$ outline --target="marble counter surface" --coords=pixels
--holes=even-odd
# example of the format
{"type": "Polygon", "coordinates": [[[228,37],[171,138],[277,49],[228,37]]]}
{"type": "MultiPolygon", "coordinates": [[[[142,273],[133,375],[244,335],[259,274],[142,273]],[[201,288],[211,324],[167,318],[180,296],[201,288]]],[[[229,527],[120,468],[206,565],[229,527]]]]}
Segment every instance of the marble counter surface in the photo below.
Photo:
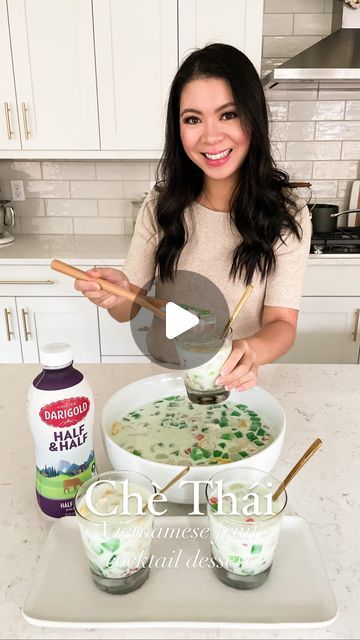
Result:
{"type": "Polygon", "coordinates": [[[0,245],[0,264],[47,264],[54,258],[70,261],[74,264],[87,264],[95,261],[99,264],[118,264],[125,259],[133,236],[109,235],[55,235],[17,234],[13,243],[6,245],[0,245]]]}
{"type": "MultiPolygon", "coordinates": [[[[317,436],[323,440],[323,446],[293,482],[289,490],[288,514],[300,515],[308,521],[317,541],[338,603],[339,613],[337,620],[329,627],[321,629],[277,630],[262,630],[258,631],[211,629],[164,630],[118,629],[113,630],[55,629],[33,627],[23,620],[21,610],[35,572],[41,551],[53,521],[38,510],[34,491],[35,469],[33,443],[25,412],[25,398],[29,384],[39,371],[39,365],[0,365],[0,422],[2,429],[2,461],[0,469],[0,496],[2,511],[0,530],[1,571],[0,576],[0,638],[169,638],[359,638],[360,562],[360,547],[358,537],[360,529],[360,502],[358,484],[360,474],[359,415],[360,366],[352,365],[273,365],[262,367],[259,383],[281,402],[287,417],[287,431],[282,454],[273,474],[283,478],[294,463],[317,436]]],[[[96,404],[95,448],[99,471],[110,468],[100,437],[99,418],[102,406],[112,393],[128,382],[158,372],[159,368],[152,364],[136,365],[79,365],[93,387],[96,404]]],[[[168,513],[184,513],[185,506],[174,506],[168,513]]]]}
{"type": "MultiPolygon", "coordinates": [[[[94,261],[98,264],[106,264],[117,265],[123,262],[127,254],[131,242],[132,236],[110,235],[62,235],[20,234],[15,236],[15,241],[7,245],[0,245],[0,264],[47,264],[54,258],[70,261],[74,264],[87,264],[94,261]]],[[[360,254],[342,254],[337,255],[309,254],[309,263],[313,265],[350,265],[360,265],[360,254]]]]}

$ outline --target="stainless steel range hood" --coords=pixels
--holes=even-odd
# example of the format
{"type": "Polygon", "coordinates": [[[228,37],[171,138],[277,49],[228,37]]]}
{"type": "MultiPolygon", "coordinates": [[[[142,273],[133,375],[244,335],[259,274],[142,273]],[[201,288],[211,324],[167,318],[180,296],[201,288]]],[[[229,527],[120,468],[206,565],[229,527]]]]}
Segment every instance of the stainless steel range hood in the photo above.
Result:
{"type": "Polygon", "coordinates": [[[278,84],[308,81],[313,81],[319,83],[325,82],[341,86],[350,83],[356,88],[360,88],[360,9],[354,9],[340,0],[333,0],[333,20],[332,25],[333,33],[313,45],[304,51],[290,59],[276,68],[263,78],[262,82],[265,88],[273,88],[278,84]]]}

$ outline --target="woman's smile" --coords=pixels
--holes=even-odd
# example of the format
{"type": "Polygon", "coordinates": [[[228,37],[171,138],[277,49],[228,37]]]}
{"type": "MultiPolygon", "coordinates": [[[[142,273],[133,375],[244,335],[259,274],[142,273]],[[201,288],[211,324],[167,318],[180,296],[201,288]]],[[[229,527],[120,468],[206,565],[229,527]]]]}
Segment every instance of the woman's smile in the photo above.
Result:
{"type": "Polygon", "coordinates": [[[226,163],[227,162],[232,151],[232,149],[231,148],[223,151],[217,152],[205,152],[201,154],[205,157],[206,162],[210,166],[220,166],[226,163]]]}

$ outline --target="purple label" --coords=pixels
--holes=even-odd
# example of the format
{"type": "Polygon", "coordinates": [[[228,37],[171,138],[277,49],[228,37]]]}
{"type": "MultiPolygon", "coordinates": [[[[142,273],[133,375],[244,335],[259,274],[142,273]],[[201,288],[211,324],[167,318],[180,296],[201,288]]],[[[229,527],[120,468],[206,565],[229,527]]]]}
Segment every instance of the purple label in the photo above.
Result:
{"type": "Polygon", "coordinates": [[[74,499],[64,500],[54,500],[46,498],[42,496],[36,490],[37,500],[40,508],[45,514],[50,516],[56,518],[67,516],[75,516],[74,499]]]}

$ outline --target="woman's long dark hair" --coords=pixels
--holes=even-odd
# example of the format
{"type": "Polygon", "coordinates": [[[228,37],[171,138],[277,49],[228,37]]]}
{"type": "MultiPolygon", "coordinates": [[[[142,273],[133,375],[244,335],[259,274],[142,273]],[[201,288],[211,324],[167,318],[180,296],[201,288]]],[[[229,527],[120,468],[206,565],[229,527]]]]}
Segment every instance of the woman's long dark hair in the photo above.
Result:
{"type": "Polygon", "coordinates": [[[233,194],[230,205],[231,220],[239,232],[239,245],[235,248],[229,276],[235,279],[243,274],[247,285],[252,280],[255,270],[259,271],[262,280],[276,266],[274,246],[287,231],[300,238],[301,230],[294,218],[295,203],[291,196],[291,186],[287,173],[277,168],[271,156],[266,103],[260,79],[250,60],[241,52],[232,46],[223,44],[211,44],[190,54],[181,65],[171,85],[168,105],[164,151],[158,167],[156,188],[158,195],[155,211],[158,224],[162,232],[155,258],[161,280],[173,280],[181,252],[188,239],[184,218],[184,210],[196,201],[203,189],[203,173],[190,159],[185,152],[180,137],[179,113],[181,92],[187,83],[195,79],[212,77],[225,79],[230,85],[242,126],[247,131],[251,133],[250,147],[239,173],[239,182],[233,194]]]}

